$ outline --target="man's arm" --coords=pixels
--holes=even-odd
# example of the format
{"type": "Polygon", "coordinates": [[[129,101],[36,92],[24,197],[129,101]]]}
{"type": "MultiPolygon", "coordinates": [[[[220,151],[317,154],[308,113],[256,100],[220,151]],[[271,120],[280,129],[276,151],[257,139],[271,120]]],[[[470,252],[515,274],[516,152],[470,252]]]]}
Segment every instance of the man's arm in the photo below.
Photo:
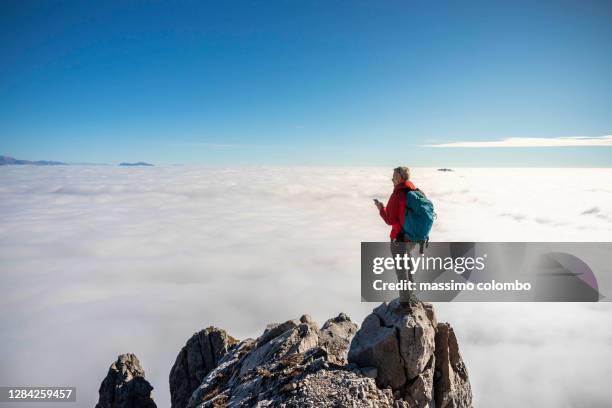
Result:
{"type": "Polygon", "coordinates": [[[389,225],[399,224],[397,208],[398,202],[396,194],[392,194],[389,199],[386,208],[385,206],[379,207],[379,213],[382,219],[389,225]]]}

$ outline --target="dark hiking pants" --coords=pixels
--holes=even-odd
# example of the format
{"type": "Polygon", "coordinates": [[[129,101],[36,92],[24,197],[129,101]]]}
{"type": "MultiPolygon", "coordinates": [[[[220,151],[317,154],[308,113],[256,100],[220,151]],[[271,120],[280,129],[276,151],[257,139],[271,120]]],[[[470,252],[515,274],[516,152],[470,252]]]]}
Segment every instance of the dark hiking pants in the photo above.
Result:
{"type": "MultiPolygon", "coordinates": [[[[398,254],[403,257],[406,252],[409,258],[408,269],[396,268],[396,274],[398,283],[403,280],[407,280],[414,283],[413,275],[409,272],[412,270],[413,266],[411,258],[418,255],[419,246],[417,242],[398,242],[392,241],[390,244],[391,253],[394,258],[398,254]]],[[[410,291],[407,289],[399,291],[399,298],[400,302],[405,303],[409,301],[410,297],[410,291]]]]}

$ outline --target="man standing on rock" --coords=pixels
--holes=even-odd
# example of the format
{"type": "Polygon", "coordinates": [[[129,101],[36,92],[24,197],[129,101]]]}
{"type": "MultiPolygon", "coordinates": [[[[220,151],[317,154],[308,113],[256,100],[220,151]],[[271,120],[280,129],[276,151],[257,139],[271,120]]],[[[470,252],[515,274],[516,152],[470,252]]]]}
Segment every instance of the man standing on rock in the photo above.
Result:
{"type": "MultiPolygon", "coordinates": [[[[433,215],[433,207],[422,192],[409,180],[410,176],[410,168],[401,166],[394,169],[392,179],[394,188],[386,206],[376,199],[375,204],[383,220],[392,227],[390,235],[391,241],[390,248],[394,258],[398,255],[403,256],[407,252],[409,259],[409,269],[396,268],[398,282],[407,281],[414,282],[411,272],[413,267],[412,260],[413,252],[416,256],[415,248],[419,247],[422,250],[426,237],[421,235],[428,234],[432,224],[415,226],[417,230],[422,230],[414,235],[407,235],[408,226],[404,225],[408,216],[408,211],[419,211],[426,218],[430,218],[433,223],[433,218],[428,215],[433,215]],[[415,203],[407,203],[409,192],[417,192],[415,203]],[[426,209],[417,201],[422,201],[426,209]]],[[[414,293],[406,289],[400,291],[400,303],[405,304],[415,303],[419,300],[414,293]]]]}

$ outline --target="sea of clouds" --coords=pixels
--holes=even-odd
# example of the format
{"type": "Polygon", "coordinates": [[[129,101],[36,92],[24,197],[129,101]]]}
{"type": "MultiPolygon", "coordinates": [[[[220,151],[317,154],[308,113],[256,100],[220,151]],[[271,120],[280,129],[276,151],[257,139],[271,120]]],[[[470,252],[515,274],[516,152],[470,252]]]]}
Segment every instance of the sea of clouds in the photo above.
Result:
{"type": "MultiPolygon", "coordinates": [[[[101,379],[118,354],[133,351],[140,359],[160,407],[169,406],[168,374],[178,352],[192,333],[212,324],[226,329],[237,338],[258,336],[267,324],[310,313],[320,324],[343,310],[359,323],[375,305],[360,302],[360,241],[388,241],[388,228],[380,219],[371,199],[386,200],[392,189],[390,168],[216,168],[171,166],[136,168],[101,166],[10,166],[0,168],[0,345],[0,385],[42,385],[77,386],[78,407],[94,407],[101,379]]],[[[612,375],[612,304],[484,304],[450,303],[436,305],[439,320],[453,323],[469,371],[477,407],[602,407],[611,404],[607,384],[612,375]]],[[[438,216],[431,239],[441,241],[612,241],[612,169],[460,169],[450,172],[413,168],[413,179],[435,203],[438,216]]]]}

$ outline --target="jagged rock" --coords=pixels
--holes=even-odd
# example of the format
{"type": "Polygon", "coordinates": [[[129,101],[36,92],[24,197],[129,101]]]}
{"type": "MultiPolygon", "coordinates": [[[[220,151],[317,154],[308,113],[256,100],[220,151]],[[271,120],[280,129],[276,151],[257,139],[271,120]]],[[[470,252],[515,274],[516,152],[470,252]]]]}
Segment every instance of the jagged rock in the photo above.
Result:
{"type": "Polygon", "coordinates": [[[420,302],[410,307],[401,305],[398,300],[388,303],[383,303],[367,316],[354,338],[349,351],[348,360],[364,367],[370,366],[377,368],[376,381],[379,387],[390,387],[412,406],[423,407],[428,406],[433,397],[433,390],[435,335],[437,322],[431,306],[420,302]]]}
{"type": "Polygon", "coordinates": [[[357,325],[351,321],[349,317],[344,313],[340,313],[337,317],[327,320],[320,330],[319,337],[319,346],[327,352],[328,356],[328,360],[332,363],[343,365],[347,363],[347,356],[351,341],[357,330],[357,325]]]}
{"type": "Polygon", "coordinates": [[[303,353],[317,346],[319,330],[314,322],[301,323],[297,326],[289,329],[263,344],[258,339],[258,347],[249,353],[241,364],[240,375],[244,375],[249,371],[257,367],[263,368],[285,358],[303,353]]]}
{"type": "Polygon", "coordinates": [[[201,406],[215,406],[221,402],[225,402],[229,394],[229,382],[239,370],[239,364],[244,356],[254,348],[256,347],[256,341],[250,338],[242,341],[236,346],[231,349],[219,362],[218,366],[209,373],[202,383],[192,394],[189,400],[188,406],[193,407],[202,404],[201,406]]]}
{"type": "Polygon", "coordinates": [[[447,323],[438,323],[435,341],[436,346],[435,353],[435,376],[434,383],[436,408],[472,408],[472,394],[466,366],[463,361],[460,354],[456,337],[453,328],[447,323]]]}
{"type": "Polygon", "coordinates": [[[107,375],[102,382],[99,391],[99,400],[95,408],[156,408],[156,405],[151,396],[151,392],[153,388],[144,378],[145,374],[137,357],[133,354],[121,354],[117,359],[110,367],[107,375]]]}
{"type": "Polygon", "coordinates": [[[277,405],[261,401],[259,406],[277,406],[291,408],[307,407],[311,408],[326,407],[364,407],[373,408],[409,407],[404,403],[398,403],[394,398],[390,389],[379,389],[373,379],[360,376],[354,372],[342,370],[320,370],[314,373],[306,375],[303,379],[296,383],[296,387],[284,401],[277,405]]]}
{"type": "Polygon", "coordinates": [[[348,362],[354,362],[360,366],[377,367],[377,382],[381,387],[388,386],[395,390],[401,388],[406,382],[406,377],[400,357],[399,345],[395,328],[382,326],[379,317],[374,314],[367,316],[357,334],[354,338],[348,356],[348,362]]]}
{"type": "Polygon", "coordinates": [[[185,408],[194,390],[198,388],[207,375],[218,365],[220,361],[227,353],[238,341],[226,333],[224,330],[213,327],[208,327],[206,329],[194,334],[187,342],[178,355],[170,373],[169,380],[170,385],[171,403],[171,408],[185,408]]]}
{"type": "MultiPolygon", "coordinates": [[[[203,368],[198,372],[209,371],[183,402],[189,408],[246,407],[363,407],[404,408],[426,407],[449,408],[471,408],[471,392],[467,371],[459,354],[456,339],[449,325],[437,323],[432,305],[420,303],[407,307],[395,302],[381,304],[364,321],[360,329],[344,314],[328,320],[320,329],[309,315],[282,323],[269,325],[257,339],[246,339],[238,343],[228,342],[216,359],[200,358],[203,368]]],[[[200,345],[201,338],[210,339],[212,333],[209,329],[204,337],[196,335],[181,352],[173,370],[174,390],[190,390],[179,381],[186,381],[191,388],[198,377],[176,375],[180,367],[188,367],[182,361],[192,361],[187,357],[190,342],[200,345]]]]}
{"type": "Polygon", "coordinates": [[[344,368],[349,345],[357,327],[344,313],[326,322],[320,330],[312,318],[307,315],[278,324],[269,325],[258,339],[246,339],[228,352],[194,392],[187,406],[200,408],[221,406],[236,407],[265,407],[338,406],[342,400],[356,402],[347,406],[371,406],[367,399],[361,400],[355,395],[345,393],[345,387],[349,378],[356,390],[362,390],[361,396],[375,395],[382,401],[392,401],[392,395],[377,389],[373,380],[344,368]]]}
{"type": "Polygon", "coordinates": [[[293,329],[297,327],[301,324],[300,320],[294,319],[293,320],[289,320],[283,323],[275,323],[269,324],[266,328],[264,332],[257,340],[257,346],[260,346],[277,337],[281,334],[289,330],[293,329]]]}
{"type": "Polygon", "coordinates": [[[213,407],[222,404],[229,406],[252,406],[265,395],[282,394],[281,389],[290,382],[294,375],[293,369],[299,370],[298,366],[304,361],[307,353],[313,357],[312,350],[317,350],[318,336],[318,329],[314,323],[306,318],[304,323],[294,319],[281,324],[269,326],[257,340],[248,339],[242,342],[222,359],[219,364],[206,378],[201,385],[193,394],[189,403],[189,407],[213,407]],[[285,332],[278,328],[286,328],[285,332]]]}

